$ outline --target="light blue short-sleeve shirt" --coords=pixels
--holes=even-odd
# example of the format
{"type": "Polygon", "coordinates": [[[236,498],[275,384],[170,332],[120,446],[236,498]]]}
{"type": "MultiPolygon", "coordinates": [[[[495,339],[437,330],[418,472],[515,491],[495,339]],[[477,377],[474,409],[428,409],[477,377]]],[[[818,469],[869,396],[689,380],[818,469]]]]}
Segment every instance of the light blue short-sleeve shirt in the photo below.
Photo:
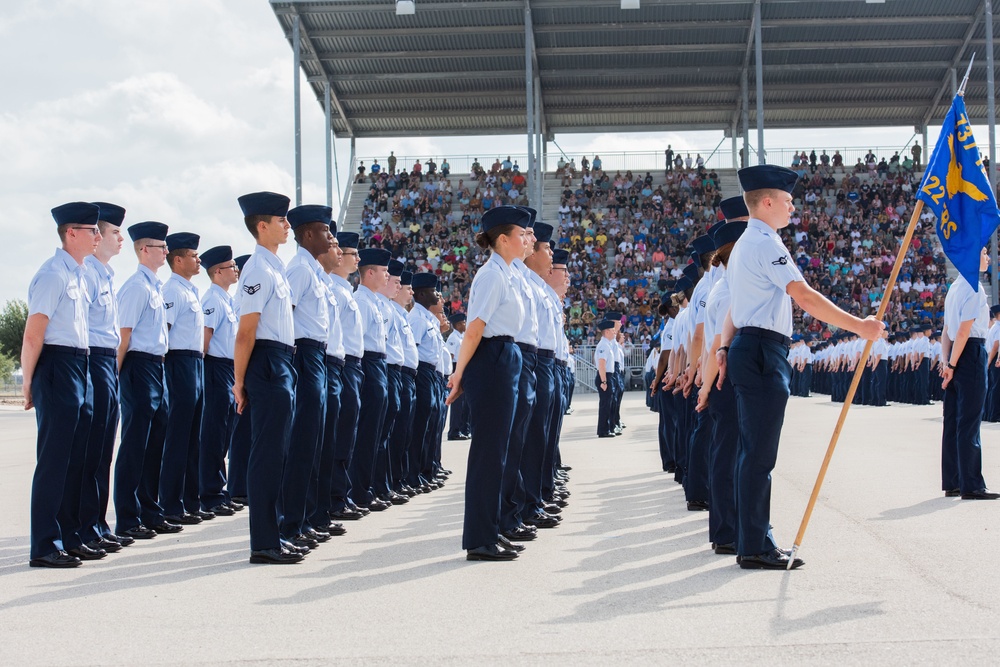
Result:
{"type": "Polygon", "coordinates": [[[470,322],[480,318],[485,324],[483,337],[509,336],[514,338],[521,330],[525,316],[525,306],[518,287],[514,285],[513,269],[497,253],[491,253],[489,259],[476,273],[471,284],[467,317],[470,322]]]}
{"type": "Polygon", "coordinates": [[[235,339],[238,327],[238,320],[232,299],[228,293],[216,284],[212,284],[202,297],[202,305],[205,328],[213,331],[206,354],[210,356],[227,359],[233,359],[235,339]]]}
{"type": "Polygon", "coordinates": [[[382,310],[387,315],[387,336],[386,345],[387,363],[393,365],[403,365],[405,358],[403,338],[403,332],[400,330],[393,303],[389,298],[380,293],[375,293],[378,299],[382,310]]]}
{"type": "Polygon", "coordinates": [[[28,292],[28,315],[41,314],[49,319],[44,334],[44,344],[65,346],[81,349],[89,347],[88,318],[90,305],[87,292],[86,269],[62,248],[56,250],[55,255],[42,265],[31,281],[28,292]]]}
{"type": "Polygon", "coordinates": [[[776,232],[760,220],[751,217],[745,232],[736,243],[729,258],[727,271],[729,280],[732,304],[731,309],[733,323],[736,328],[755,327],[771,330],[790,337],[792,333],[792,311],[791,298],[786,291],[788,283],[803,280],[802,274],[776,232]]]}
{"type": "Polygon", "coordinates": [[[973,320],[973,324],[969,337],[985,338],[989,324],[989,308],[985,291],[981,281],[978,285],[978,291],[974,291],[972,287],[965,278],[959,275],[949,288],[945,300],[944,322],[949,338],[954,341],[960,326],[962,322],[973,320]]]}
{"type": "Polygon", "coordinates": [[[114,270],[108,265],[103,264],[93,255],[88,255],[84,261],[89,302],[88,325],[90,346],[118,349],[120,339],[117,296],[114,284],[114,270]]]}
{"type": "Polygon", "coordinates": [[[260,317],[256,332],[256,340],[270,340],[290,346],[294,346],[294,323],[293,319],[291,289],[286,276],[284,265],[276,255],[259,244],[241,272],[238,288],[240,292],[239,311],[241,316],[259,312],[260,317]]]}
{"type": "Polygon", "coordinates": [[[337,303],[337,318],[340,323],[342,334],[342,342],[345,354],[356,357],[362,357],[365,351],[364,340],[364,325],[361,318],[360,309],[356,301],[352,287],[346,279],[334,274],[329,274],[330,285],[337,303]]]}
{"type": "Polygon", "coordinates": [[[430,363],[436,366],[439,364],[440,352],[444,344],[440,329],[438,318],[420,304],[415,303],[408,316],[408,320],[417,349],[419,362],[430,363]]]}
{"type": "Polygon", "coordinates": [[[162,356],[166,354],[168,347],[168,334],[166,313],[162,290],[163,286],[154,272],[140,264],[136,273],[126,280],[118,294],[120,327],[131,329],[128,350],[162,356]]]}
{"type": "Polygon", "coordinates": [[[419,360],[419,353],[418,349],[409,320],[407,311],[399,304],[393,301],[393,310],[402,339],[404,359],[403,364],[406,368],[417,369],[419,360]]]}
{"type": "Polygon", "coordinates": [[[292,294],[294,333],[296,339],[305,338],[325,343],[329,335],[329,293],[322,266],[308,251],[300,247],[295,255],[289,263],[286,271],[292,294]]]}
{"type": "Polygon", "coordinates": [[[203,352],[204,342],[204,318],[203,309],[197,289],[193,284],[176,273],[172,273],[163,289],[167,323],[169,327],[168,338],[168,349],[173,350],[188,350],[203,352]]]}

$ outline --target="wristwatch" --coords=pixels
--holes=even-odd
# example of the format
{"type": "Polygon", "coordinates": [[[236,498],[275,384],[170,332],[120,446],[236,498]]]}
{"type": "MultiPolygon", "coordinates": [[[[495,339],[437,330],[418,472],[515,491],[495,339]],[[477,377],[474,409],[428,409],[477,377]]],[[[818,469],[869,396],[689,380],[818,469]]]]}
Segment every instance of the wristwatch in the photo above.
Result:
{"type": "Polygon", "coordinates": [[[952,365],[950,362],[946,364],[949,369],[956,370],[956,366],[952,365]]]}

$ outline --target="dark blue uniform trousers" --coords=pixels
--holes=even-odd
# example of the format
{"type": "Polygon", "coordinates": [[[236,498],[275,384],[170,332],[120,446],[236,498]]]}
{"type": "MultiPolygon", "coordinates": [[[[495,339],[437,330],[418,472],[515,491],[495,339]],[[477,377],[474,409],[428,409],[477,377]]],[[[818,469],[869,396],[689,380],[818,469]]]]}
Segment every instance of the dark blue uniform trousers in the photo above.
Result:
{"type": "Polygon", "coordinates": [[[710,492],[709,488],[710,472],[711,446],[713,423],[709,414],[704,411],[698,412],[694,409],[697,404],[697,387],[693,386],[689,398],[686,400],[690,427],[686,445],[688,449],[687,464],[684,477],[684,488],[687,501],[710,501],[710,492]]]}
{"type": "Polygon", "coordinates": [[[350,466],[353,489],[351,495],[352,500],[359,505],[364,506],[371,504],[375,497],[372,491],[373,467],[378,447],[381,441],[381,430],[388,401],[386,363],[384,358],[379,358],[373,353],[366,353],[363,360],[364,378],[361,390],[361,402],[354,453],[350,466]]]}
{"type": "Polygon", "coordinates": [[[361,401],[361,394],[364,376],[361,360],[355,357],[348,356],[341,371],[340,412],[337,419],[331,492],[331,511],[338,512],[351,504],[352,483],[350,468],[354,452],[361,401]]]}
{"type": "Polygon", "coordinates": [[[736,393],[740,432],[736,470],[737,552],[740,556],[755,555],[771,551],[776,547],[770,527],[771,472],[775,465],[783,419],[789,393],[790,364],[787,360],[788,347],[780,342],[750,334],[739,334],[734,339],[728,355],[728,373],[736,393]]]}
{"type": "Polygon", "coordinates": [[[247,472],[250,446],[252,439],[251,427],[252,421],[252,405],[248,404],[244,406],[243,413],[236,415],[233,434],[230,446],[227,487],[230,497],[247,498],[247,472]]]}
{"type": "Polygon", "coordinates": [[[598,412],[597,435],[602,436],[609,434],[613,427],[612,422],[613,406],[612,408],[613,396],[612,371],[606,369],[606,378],[607,382],[606,387],[602,387],[599,373],[595,375],[595,382],[598,393],[599,404],[598,405],[598,412]]]}
{"type": "Polygon", "coordinates": [[[168,397],[165,384],[163,362],[157,357],[133,352],[127,354],[122,365],[120,378],[121,392],[122,435],[115,465],[114,501],[117,524],[115,532],[120,533],[143,524],[153,526],[163,522],[163,510],[157,503],[159,474],[166,426],[168,397]]]}
{"type": "Polygon", "coordinates": [[[279,506],[283,463],[291,434],[291,423],[294,412],[296,376],[292,348],[272,341],[258,340],[250,357],[245,378],[245,388],[250,402],[256,406],[251,415],[251,442],[248,462],[247,481],[248,489],[251,551],[280,549],[279,519],[279,506]]]}
{"type": "Polygon", "coordinates": [[[521,370],[521,350],[512,342],[507,342],[494,338],[483,338],[465,370],[462,384],[470,409],[471,438],[468,457],[462,547],[469,550],[498,543],[500,512],[500,495],[508,444],[513,426],[515,409],[518,402],[518,387],[521,370]]]}
{"type": "Polygon", "coordinates": [[[676,467],[675,472],[675,481],[683,484],[688,464],[687,458],[688,454],[687,439],[689,435],[689,418],[687,406],[687,401],[682,392],[673,393],[671,389],[672,405],[674,418],[674,451],[676,467]]]}
{"type": "Polygon", "coordinates": [[[518,398],[505,463],[501,489],[501,505],[500,528],[501,532],[515,529],[521,522],[520,510],[525,500],[525,488],[521,472],[524,447],[529,436],[528,429],[537,400],[535,370],[537,362],[537,354],[521,347],[522,364],[518,382],[518,398]]]}
{"type": "Polygon", "coordinates": [[[449,439],[456,439],[461,434],[468,433],[469,425],[469,416],[467,402],[463,393],[452,404],[450,410],[450,418],[448,435],[449,439]]]}
{"type": "Polygon", "coordinates": [[[230,449],[237,418],[235,400],[232,390],[234,382],[234,362],[230,359],[206,356],[204,361],[205,383],[205,403],[200,442],[199,471],[200,500],[202,509],[207,510],[230,501],[230,496],[226,489],[227,477],[225,458],[230,449]]]}
{"type": "Polygon", "coordinates": [[[443,440],[448,416],[448,409],[445,403],[449,392],[447,388],[448,380],[448,376],[438,372],[439,391],[438,396],[438,427],[434,444],[434,453],[432,463],[433,474],[438,474],[442,469],[443,440]]]}
{"type": "Polygon", "coordinates": [[[113,534],[106,520],[106,514],[109,502],[111,464],[113,456],[120,410],[119,385],[117,362],[117,351],[113,348],[98,348],[92,347],[89,362],[90,385],[93,392],[93,405],[80,498],[81,539],[86,543],[113,534]]]}
{"type": "Polygon", "coordinates": [[[295,401],[290,437],[285,457],[281,484],[280,509],[280,531],[283,538],[290,539],[303,532],[308,517],[306,508],[310,481],[314,469],[318,464],[325,424],[327,391],[327,373],[325,344],[298,338],[293,362],[296,374],[295,401]]]}
{"type": "Polygon", "coordinates": [[[986,486],[982,473],[982,454],[980,432],[981,417],[986,393],[986,369],[987,355],[983,339],[970,337],[955,368],[952,380],[945,389],[943,412],[942,456],[942,490],[958,489],[964,494],[983,490],[986,486]]]}
{"type": "Polygon", "coordinates": [[[730,378],[726,376],[721,391],[713,384],[710,395],[708,411],[713,424],[713,435],[711,443],[710,474],[710,490],[709,541],[718,544],[731,544],[736,542],[736,522],[735,473],[738,450],[739,425],[735,393],[730,378]]]}
{"type": "Polygon", "coordinates": [[[168,351],[164,364],[168,394],[171,398],[168,405],[166,429],[159,483],[159,495],[160,503],[165,515],[179,515],[200,510],[198,495],[200,437],[204,404],[204,364],[201,356],[191,356],[187,350],[168,351]]]}
{"type": "Polygon", "coordinates": [[[79,525],[79,493],[90,430],[92,404],[88,402],[89,386],[87,350],[45,345],[37,362],[31,385],[37,425],[36,465],[32,482],[30,533],[30,558],[44,557],[60,550],[80,547],[82,540],[71,525],[79,525]]]}
{"type": "Polygon", "coordinates": [[[416,401],[416,369],[409,368],[404,366],[401,371],[399,400],[400,406],[389,440],[389,453],[390,473],[393,486],[393,490],[400,491],[404,484],[408,484],[411,477],[415,472],[411,471],[410,448],[416,401]]]}
{"type": "MultiPolygon", "coordinates": [[[[565,367],[556,362],[553,365],[553,390],[546,434],[547,439],[545,454],[542,461],[541,484],[541,500],[550,500],[555,489],[555,474],[558,463],[559,449],[559,442],[565,406],[565,384],[567,380],[568,372],[565,367]]],[[[529,513],[534,509],[541,509],[540,505],[536,508],[528,508],[529,513]]]]}
{"type": "Polygon", "coordinates": [[[330,521],[329,514],[333,506],[332,492],[336,450],[336,441],[342,393],[342,372],[344,361],[332,355],[326,355],[326,413],[324,421],[322,442],[316,464],[311,471],[306,506],[307,526],[313,528],[326,527],[330,521]]]}
{"type": "MultiPolygon", "coordinates": [[[[546,475],[552,476],[552,443],[549,437],[556,385],[554,376],[555,358],[537,355],[534,371],[535,387],[535,403],[528,424],[521,457],[520,471],[524,492],[516,514],[521,517],[536,513],[542,509],[544,502],[542,494],[543,481],[546,475]]],[[[501,529],[508,529],[502,520],[501,529]]]]}
{"type": "Polygon", "coordinates": [[[670,392],[663,390],[661,385],[653,398],[659,413],[658,432],[659,446],[662,468],[665,471],[676,469],[676,462],[674,452],[674,440],[676,427],[673,409],[673,398],[670,392]]]}
{"type": "Polygon", "coordinates": [[[408,455],[410,469],[409,485],[416,487],[428,481],[427,473],[429,456],[428,452],[433,438],[433,433],[437,423],[436,416],[438,392],[437,372],[434,365],[428,362],[419,362],[415,385],[415,403],[408,455]]]}
{"type": "Polygon", "coordinates": [[[399,419],[400,413],[402,385],[402,375],[401,366],[389,365],[387,369],[387,403],[381,431],[382,435],[378,444],[373,469],[372,491],[378,496],[383,497],[388,496],[392,488],[394,481],[391,477],[390,466],[390,440],[397,427],[405,431],[405,426],[401,424],[399,419]]]}

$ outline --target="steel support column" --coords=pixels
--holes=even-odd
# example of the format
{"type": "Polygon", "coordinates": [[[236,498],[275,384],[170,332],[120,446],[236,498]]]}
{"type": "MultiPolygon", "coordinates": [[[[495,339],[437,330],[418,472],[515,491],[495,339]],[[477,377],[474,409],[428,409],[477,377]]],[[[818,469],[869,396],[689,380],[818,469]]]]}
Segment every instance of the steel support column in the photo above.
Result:
{"type": "Polygon", "coordinates": [[[541,90],[540,79],[534,79],[535,90],[534,101],[535,105],[534,110],[534,118],[535,122],[533,127],[535,142],[535,171],[534,180],[537,203],[533,206],[537,211],[539,219],[542,219],[543,177],[543,169],[541,160],[542,152],[541,107],[541,90]]]}
{"type": "Polygon", "coordinates": [[[295,205],[300,207],[302,199],[301,127],[300,75],[301,45],[300,16],[294,15],[292,19],[293,53],[294,72],[293,76],[294,118],[294,160],[295,182],[295,205]]]}
{"type": "Polygon", "coordinates": [[[755,68],[756,102],[757,110],[756,119],[758,144],[757,148],[759,164],[766,164],[766,155],[764,147],[764,123],[763,78],[761,30],[761,9],[759,0],[754,7],[755,39],[755,68]]]}
{"type": "MultiPolygon", "coordinates": [[[[527,172],[530,179],[534,180],[535,169],[534,140],[533,134],[534,130],[534,113],[535,109],[533,65],[532,61],[533,35],[530,5],[526,0],[524,8],[525,54],[526,118],[527,151],[528,159],[527,172]]],[[[532,207],[537,208],[539,202],[529,201],[532,207]]]]}
{"type": "MultiPolygon", "coordinates": [[[[985,0],[985,17],[987,64],[987,94],[989,129],[989,167],[988,172],[989,180],[992,190],[995,196],[997,183],[996,150],[996,124],[995,87],[992,0],[985,0]]],[[[991,304],[998,304],[998,237],[996,231],[992,235],[990,246],[991,256],[991,304]]]]}
{"type": "Polygon", "coordinates": [[[749,103],[748,80],[748,73],[744,69],[741,79],[741,89],[743,101],[742,108],[743,142],[743,157],[742,166],[750,166],[749,143],[749,103]]]}
{"type": "Polygon", "coordinates": [[[332,208],[333,196],[333,177],[332,154],[332,125],[331,102],[330,84],[327,80],[324,87],[325,130],[326,166],[326,194],[327,206],[332,208]]]}

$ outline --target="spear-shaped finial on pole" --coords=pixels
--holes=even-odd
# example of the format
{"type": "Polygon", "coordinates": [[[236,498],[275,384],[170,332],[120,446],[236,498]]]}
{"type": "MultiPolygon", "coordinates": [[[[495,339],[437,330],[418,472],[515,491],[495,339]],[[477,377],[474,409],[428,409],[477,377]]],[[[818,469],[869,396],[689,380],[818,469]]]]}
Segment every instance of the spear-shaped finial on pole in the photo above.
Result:
{"type": "Polygon", "coordinates": [[[975,56],[975,52],[973,52],[969,65],[957,92],[957,95],[964,97],[965,88],[969,79],[970,74],[972,66],[974,62],[975,56]]]}

